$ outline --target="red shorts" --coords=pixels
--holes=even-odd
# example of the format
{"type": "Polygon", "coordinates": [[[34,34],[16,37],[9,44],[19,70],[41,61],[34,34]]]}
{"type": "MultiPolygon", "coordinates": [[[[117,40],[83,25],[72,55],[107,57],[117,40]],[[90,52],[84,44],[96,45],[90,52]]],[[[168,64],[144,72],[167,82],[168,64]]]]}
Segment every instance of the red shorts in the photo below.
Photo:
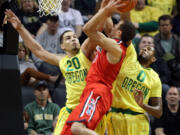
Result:
{"type": "Polygon", "coordinates": [[[112,97],[111,88],[107,87],[106,85],[102,84],[94,83],[96,84],[86,86],[84,90],[80,100],[80,104],[73,110],[69,116],[63,129],[61,133],[61,135],[72,135],[71,130],[71,126],[73,122],[81,122],[85,124],[88,128],[93,130],[95,129],[97,125],[103,117],[109,110],[112,102],[112,97]]]}

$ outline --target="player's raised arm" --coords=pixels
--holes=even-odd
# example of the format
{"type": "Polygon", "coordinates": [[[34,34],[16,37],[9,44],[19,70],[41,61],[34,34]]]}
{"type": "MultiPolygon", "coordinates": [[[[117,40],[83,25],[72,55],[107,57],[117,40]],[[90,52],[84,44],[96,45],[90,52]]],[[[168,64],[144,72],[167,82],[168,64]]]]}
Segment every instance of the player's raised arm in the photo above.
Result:
{"type": "Polygon", "coordinates": [[[52,53],[50,53],[44,49],[42,47],[31,35],[27,30],[22,24],[20,20],[18,18],[12,11],[7,9],[5,13],[7,17],[5,20],[6,21],[10,22],[11,24],[17,31],[21,36],[23,40],[25,43],[25,44],[31,51],[35,56],[50,64],[57,65],[58,67],[59,63],[59,60],[64,56],[58,56],[52,53]]]}
{"type": "Polygon", "coordinates": [[[120,7],[125,5],[120,3],[120,0],[118,1],[113,0],[109,2],[103,9],[99,10],[99,12],[85,25],[83,29],[85,33],[86,33],[88,37],[92,39],[93,41],[94,42],[99,45],[113,55],[117,57],[120,57],[121,55],[121,50],[118,44],[112,39],[106,37],[103,33],[99,32],[98,31],[98,24],[101,22],[105,22],[106,19],[120,7]]]}

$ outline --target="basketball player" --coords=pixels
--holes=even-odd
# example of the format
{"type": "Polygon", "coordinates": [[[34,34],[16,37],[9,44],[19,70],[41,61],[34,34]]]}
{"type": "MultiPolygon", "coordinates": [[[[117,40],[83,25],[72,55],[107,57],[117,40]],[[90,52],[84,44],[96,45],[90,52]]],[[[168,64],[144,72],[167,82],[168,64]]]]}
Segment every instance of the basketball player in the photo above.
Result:
{"type": "MultiPolygon", "coordinates": [[[[54,135],[59,135],[68,116],[74,108],[78,105],[80,97],[85,86],[86,85],[85,78],[89,69],[94,54],[95,48],[95,44],[87,45],[90,44],[90,40],[88,39],[83,43],[81,47],[80,46],[79,41],[75,33],[71,31],[67,31],[63,33],[60,39],[61,44],[61,48],[65,51],[67,55],[66,56],[62,55],[58,55],[50,53],[42,48],[42,46],[32,38],[28,31],[26,30],[17,17],[11,10],[7,10],[6,15],[8,16],[8,20],[18,32],[20,34],[26,45],[32,52],[37,57],[48,63],[58,66],[59,66],[65,78],[66,89],[67,91],[67,96],[66,107],[62,108],[60,112],[59,118],[57,124],[57,131],[56,129],[54,135]]],[[[103,120],[99,127],[97,127],[97,132],[101,135],[103,135],[105,131],[105,124],[103,120]]]]}
{"type": "Polygon", "coordinates": [[[118,74],[121,68],[121,66],[125,57],[127,48],[131,43],[131,41],[135,34],[135,29],[132,24],[125,22],[118,24],[112,31],[111,36],[116,37],[116,39],[108,38],[102,33],[97,31],[97,26],[100,21],[104,21],[113,13],[120,7],[124,5],[115,0],[111,0],[108,4],[95,15],[84,27],[84,31],[93,42],[97,44],[103,48],[101,53],[97,53],[96,57],[91,66],[86,79],[87,83],[80,100],[80,104],[73,110],[68,119],[62,131],[61,135],[96,135],[91,131],[94,130],[99,122],[102,118],[102,116],[108,112],[111,105],[112,99],[112,92],[111,94],[112,85],[118,74]],[[123,42],[119,41],[122,40],[123,42]]]}
{"type": "Polygon", "coordinates": [[[155,48],[149,45],[145,45],[145,47],[140,50],[138,57],[134,48],[133,45],[130,45],[127,50],[127,56],[130,52],[132,57],[125,57],[125,58],[120,71],[113,85],[112,94],[113,92],[113,99],[111,109],[107,116],[108,130],[108,135],[149,135],[149,123],[148,118],[146,112],[150,114],[155,117],[159,118],[162,114],[162,109],[161,90],[162,92],[161,83],[158,74],[152,69],[150,67],[151,64],[156,61],[155,54],[155,48]],[[149,100],[151,101],[151,105],[148,105],[149,100]]]}

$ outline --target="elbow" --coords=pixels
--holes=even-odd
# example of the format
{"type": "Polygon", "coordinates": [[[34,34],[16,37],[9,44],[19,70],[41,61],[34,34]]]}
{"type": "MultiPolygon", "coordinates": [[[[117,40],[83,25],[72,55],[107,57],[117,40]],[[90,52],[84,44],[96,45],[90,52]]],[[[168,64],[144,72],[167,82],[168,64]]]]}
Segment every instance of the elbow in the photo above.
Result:
{"type": "Polygon", "coordinates": [[[164,112],[160,111],[157,116],[157,118],[161,118],[161,117],[163,113],[164,112]]]}
{"type": "Polygon", "coordinates": [[[90,30],[89,29],[87,25],[86,24],[83,28],[83,32],[87,35],[88,35],[90,30]]]}
{"type": "Polygon", "coordinates": [[[160,119],[163,113],[161,108],[156,114],[156,116],[155,117],[159,119],[159,117],[160,119]]]}

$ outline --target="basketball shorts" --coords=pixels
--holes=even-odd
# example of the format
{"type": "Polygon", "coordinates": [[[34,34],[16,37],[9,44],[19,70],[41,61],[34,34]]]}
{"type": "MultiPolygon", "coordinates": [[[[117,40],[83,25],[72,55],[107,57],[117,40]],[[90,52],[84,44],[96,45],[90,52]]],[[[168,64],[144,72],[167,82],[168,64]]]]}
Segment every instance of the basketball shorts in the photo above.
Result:
{"type": "Polygon", "coordinates": [[[149,122],[147,116],[144,114],[132,114],[128,113],[128,114],[120,112],[109,112],[107,115],[107,125],[108,135],[149,135],[149,122]]]}
{"type": "MultiPolygon", "coordinates": [[[[70,115],[71,111],[71,110],[66,107],[63,107],[60,112],[58,117],[58,121],[57,121],[55,130],[54,131],[53,135],[60,135],[60,133],[61,133],[66,121],[67,120],[69,115],[70,115]]],[[[103,118],[98,125],[95,130],[99,135],[104,135],[105,133],[107,123],[106,122],[106,116],[105,114],[103,118]]]]}
{"type": "Polygon", "coordinates": [[[102,120],[103,116],[108,112],[112,102],[112,95],[110,89],[106,85],[102,84],[94,84],[92,85],[86,86],[86,88],[84,90],[80,100],[80,104],[75,108],[69,116],[64,127],[62,132],[61,135],[72,135],[71,130],[71,126],[73,122],[80,122],[86,125],[86,127],[93,130],[97,127],[98,123],[102,120]]]}

